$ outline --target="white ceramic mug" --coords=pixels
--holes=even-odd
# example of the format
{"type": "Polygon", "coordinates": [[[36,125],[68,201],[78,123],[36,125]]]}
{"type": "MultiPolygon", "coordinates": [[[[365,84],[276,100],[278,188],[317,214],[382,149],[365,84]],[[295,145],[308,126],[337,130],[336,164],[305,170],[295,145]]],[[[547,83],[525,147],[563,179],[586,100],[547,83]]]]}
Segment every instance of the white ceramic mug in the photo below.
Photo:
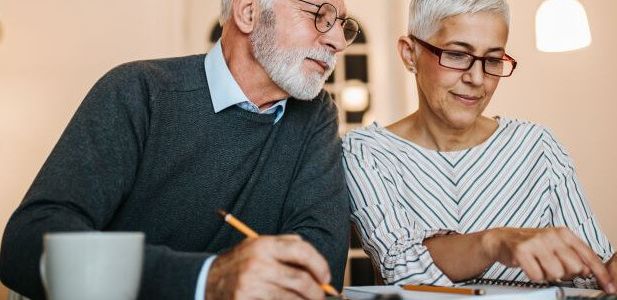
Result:
{"type": "Polygon", "coordinates": [[[44,250],[41,260],[41,275],[49,300],[95,300],[104,299],[131,300],[136,299],[139,289],[142,270],[144,250],[144,234],[140,232],[60,232],[44,234],[44,250]]]}

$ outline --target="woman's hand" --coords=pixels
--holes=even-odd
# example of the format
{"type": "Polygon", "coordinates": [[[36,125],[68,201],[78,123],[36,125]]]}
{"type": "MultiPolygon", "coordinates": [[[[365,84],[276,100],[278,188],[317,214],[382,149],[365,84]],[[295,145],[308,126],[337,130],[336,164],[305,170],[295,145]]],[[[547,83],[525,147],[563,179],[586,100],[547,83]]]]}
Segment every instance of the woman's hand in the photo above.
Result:
{"type": "Polygon", "coordinates": [[[488,257],[510,267],[520,267],[531,280],[536,282],[545,281],[555,282],[577,276],[586,276],[590,274],[594,275],[604,290],[609,293],[616,293],[613,278],[617,278],[617,262],[610,264],[612,268],[607,268],[590,248],[567,228],[561,228],[541,228],[537,229],[525,228],[496,228],[487,231],[482,240],[482,247],[488,257]]]}
{"type": "Polygon", "coordinates": [[[617,254],[614,254],[610,260],[606,263],[606,268],[608,269],[609,273],[612,277],[613,281],[613,285],[617,286],[617,254]]]}

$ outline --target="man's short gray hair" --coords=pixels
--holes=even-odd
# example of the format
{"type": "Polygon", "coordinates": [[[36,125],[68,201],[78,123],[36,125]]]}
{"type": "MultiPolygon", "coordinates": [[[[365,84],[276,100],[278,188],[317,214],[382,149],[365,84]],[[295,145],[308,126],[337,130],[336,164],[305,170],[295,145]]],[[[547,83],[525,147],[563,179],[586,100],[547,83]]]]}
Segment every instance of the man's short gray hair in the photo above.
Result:
{"type": "MultiPolygon", "coordinates": [[[[232,2],[234,0],[221,0],[221,11],[219,19],[219,22],[221,26],[230,18],[231,14],[231,10],[232,2]]],[[[259,4],[262,10],[270,10],[274,1],[275,0],[259,0],[259,4]]]]}
{"type": "Polygon", "coordinates": [[[409,15],[408,34],[412,34],[418,38],[426,40],[439,30],[442,21],[449,17],[467,13],[489,12],[493,12],[503,16],[507,26],[509,26],[510,16],[509,7],[505,0],[411,0],[409,8],[409,15]]]}

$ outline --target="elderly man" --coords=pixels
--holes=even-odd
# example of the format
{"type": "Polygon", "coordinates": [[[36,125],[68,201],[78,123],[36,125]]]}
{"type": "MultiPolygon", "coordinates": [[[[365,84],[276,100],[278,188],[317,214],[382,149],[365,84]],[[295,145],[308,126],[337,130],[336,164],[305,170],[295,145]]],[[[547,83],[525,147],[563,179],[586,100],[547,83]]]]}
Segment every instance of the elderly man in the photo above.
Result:
{"type": "Polygon", "coordinates": [[[223,0],[221,19],[223,26],[222,38],[207,55],[128,63],[116,68],[107,74],[94,86],[81,105],[6,228],[0,258],[0,277],[7,286],[29,297],[44,298],[44,292],[38,272],[43,233],[57,231],[143,231],[146,235],[146,251],[139,299],[201,299],[256,298],[313,299],[325,297],[319,284],[330,283],[340,289],[346,256],[348,232],[348,199],[341,162],[335,104],[321,88],[335,65],[335,55],[352,42],[358,31],[357,22],[346,18],[343,0],[320,1],[286,0],[223,0]],[[246,239],[218,218],[215,212],[219,208],[229,211],[263,235],[254,239],[246,239]]]}

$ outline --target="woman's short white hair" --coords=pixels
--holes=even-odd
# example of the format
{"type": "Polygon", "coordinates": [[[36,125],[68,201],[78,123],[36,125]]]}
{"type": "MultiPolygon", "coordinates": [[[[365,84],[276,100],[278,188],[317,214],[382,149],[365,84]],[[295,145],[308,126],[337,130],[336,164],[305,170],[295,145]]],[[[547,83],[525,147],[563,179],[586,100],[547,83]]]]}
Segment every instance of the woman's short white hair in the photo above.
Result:
{"type": "Polygon", "coordinates": [[[509,27],[510,16],[509,7],[505,0],[411,0],[409,8],[409,15],[408,34],[411,34],[421,39],[428,39],[439,30],[442,21],[449,17],[467,13],[489,12],[493,12],[503,16],[506,23],[509,27]]]}
{"type": "MultiPolygon", "coordinates": [[[[232,0],[221,0],[221,11],[219,19],[219,22],[221,26],[230,18],[231,12],[232,0]]],[[[262,10],[270,10],[274,1],[275,0],[259,0],[259,3],[262,10]]]]}

